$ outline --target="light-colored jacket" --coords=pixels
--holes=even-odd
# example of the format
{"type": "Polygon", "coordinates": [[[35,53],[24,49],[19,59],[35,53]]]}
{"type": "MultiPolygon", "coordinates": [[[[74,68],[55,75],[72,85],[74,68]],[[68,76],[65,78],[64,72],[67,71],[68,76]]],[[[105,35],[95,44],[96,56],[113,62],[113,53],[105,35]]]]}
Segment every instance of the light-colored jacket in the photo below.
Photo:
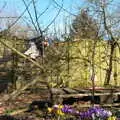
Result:
{"type": "Polygon", "coordinates": [[[24,54],[29,56],[34,59],[39,56],[40,52],[39,54],[39,51],[36,46],[34,42],[30,42],[30,47],[27,51],[26,50],[24,54]]]}

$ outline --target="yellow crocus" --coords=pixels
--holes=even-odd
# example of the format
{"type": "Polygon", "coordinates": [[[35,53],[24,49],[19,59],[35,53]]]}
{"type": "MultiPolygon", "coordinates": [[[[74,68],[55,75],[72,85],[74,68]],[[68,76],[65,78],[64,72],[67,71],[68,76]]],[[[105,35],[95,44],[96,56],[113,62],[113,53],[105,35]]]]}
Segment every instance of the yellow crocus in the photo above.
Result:
{"type": "Polygon", "coordinates": [[[118,119],[114,116],[110,117],[109,116],[108,120],[116,120],[118,119]]]}
{"type": "Polygon", "coordinates": [[[62,109],[58,109],[56,112],[57,114],[63,116],[65,114],[60,110],[62,109]]]}
{"type": "Polygon", "coordinates": [[[64,114],[61,109],[63,108],[63,105],[60,105],[59,103],[58,108],[56,112],[57,114],[63,116],[64,114]]]}
{"type": "Polygon", "coordinates": [[[59,105],[59,108],[62,109],[63,107],[63,105],[59,105]]]}
{"type": "Polygon", "coordinates": [[[48,107],[48,112],[50,113],[54,110],[52,108],[48,107]]]}

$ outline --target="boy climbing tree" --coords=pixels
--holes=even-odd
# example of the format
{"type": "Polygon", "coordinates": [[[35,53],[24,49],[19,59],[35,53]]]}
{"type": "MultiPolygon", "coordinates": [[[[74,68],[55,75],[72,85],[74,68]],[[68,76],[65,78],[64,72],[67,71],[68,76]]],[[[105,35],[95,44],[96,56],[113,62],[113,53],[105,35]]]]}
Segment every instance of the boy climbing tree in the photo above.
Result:
{"type": "Polygon", "coordinates": [[[44,40],[41,40],[45,38],[37,37],[31,39],[30,40],[30,44],[29,42],[30,46],[29,49],[27,51],[26,50],[24,54],[29,56],[33,59],[37,58],[37,57],[45,55],[44,54],[44,48],[48,46],[49,46],[48,42],[44,40]]]}

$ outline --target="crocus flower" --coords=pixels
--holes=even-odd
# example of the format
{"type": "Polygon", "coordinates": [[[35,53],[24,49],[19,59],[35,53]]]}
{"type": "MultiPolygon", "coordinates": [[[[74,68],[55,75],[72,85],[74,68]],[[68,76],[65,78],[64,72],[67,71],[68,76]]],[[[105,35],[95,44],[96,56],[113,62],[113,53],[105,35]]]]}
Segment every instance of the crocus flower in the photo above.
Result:
{"type": "Polygon", "coordinates": [[[52,113],[53,109],[49,107],[48,108],[48,113],[52,113]]]}
{"type": "Polygon", "coordinates": [[[106,120],[116,120],[118,119],[114,116],[110,117],[106,120]]]}
{"type": "Polygon", "coordinates": [[[57,113],[56,114],[60,115],[64,115],[64,112],[62,111],[63,105],[54,105],[53,107],[53,111],[57,113]]]}
{"type": "Polygon", "coordinates": [[[82,112],[78,112],[80,111],[76,110],[73,108],[67,105],[62,106],[64,105],[54,105],[52,109],[53,110],[50,109],[49,111],[55,111],[53,112],[59,115],[64,115],[66,112],[66,114],[70,114],[75,116],[79,116],[81,120],[82,119],[90,119],[95,120],[97,117],[97,119],[106,120],[106,119],[111,120],[115,120],[115,117],[111,117],[112,115],[112,113],[111,112],[99,107],[93,107],[88,109],[88,111],[82,112]]]}

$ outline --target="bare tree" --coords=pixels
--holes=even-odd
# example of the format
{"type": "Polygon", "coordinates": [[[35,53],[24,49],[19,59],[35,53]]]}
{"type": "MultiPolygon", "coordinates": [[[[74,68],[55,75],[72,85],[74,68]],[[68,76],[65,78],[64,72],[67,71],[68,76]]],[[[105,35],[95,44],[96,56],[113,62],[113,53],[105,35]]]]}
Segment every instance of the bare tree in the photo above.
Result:
{"type": "Polygon", "coordinates": [[[106,71],[106,75],[104,85],[109,85],[111,79],[111,75],[113,68],[113,58],[114,52],[117,46],[118,47],[119,47],[118,40],[119,36],[119,32],[117,30],[119,29],[120,19],[120,18],[116,17],[119,15],[114,15],[118,12],[117,11],[113,9],[111,10],[110,11],[111,7],[114,8],[113,3],[114,5],[114,0],[112,1],[108,0],[104,1],[106,0],[98,0],[100,1],[94,0],[88,0],[91,6],[90,6],[93,11],[92,11],[95,15],[96,18],[97,16],[97,20],[102,21],[98,23],[101,27],[101,31],[103,39],[107,37],[108,41],[109,39],[110,51],[108,61],[108,66],[106,71]]]}

